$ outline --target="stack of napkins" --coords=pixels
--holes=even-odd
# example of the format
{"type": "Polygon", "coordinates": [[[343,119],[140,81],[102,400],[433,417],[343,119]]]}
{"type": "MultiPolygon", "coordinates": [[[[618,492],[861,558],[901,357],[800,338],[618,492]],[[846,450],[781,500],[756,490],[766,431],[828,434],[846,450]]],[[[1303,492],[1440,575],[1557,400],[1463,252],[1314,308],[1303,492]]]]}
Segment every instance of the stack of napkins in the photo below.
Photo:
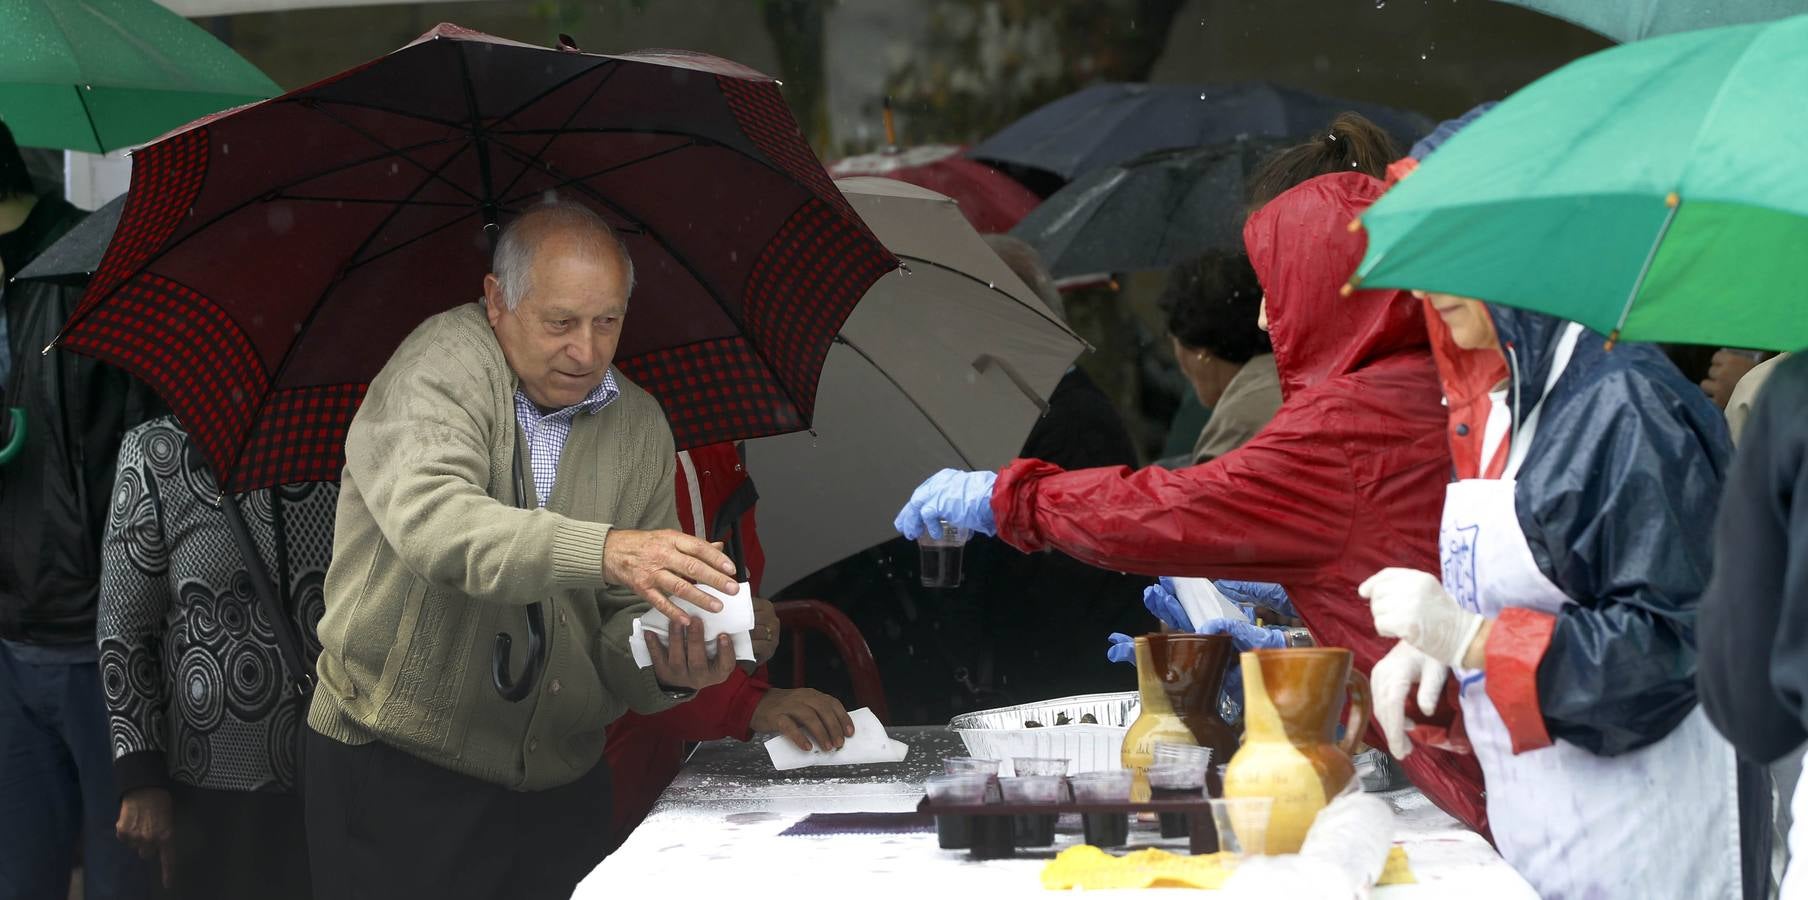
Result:
{"type": "Polygon", "coordinates": [[[802,751],[787,737],[781,735],[764,742],[775,769],[781,771],[820,765],[843,765],[902,762],[906,757],[909,749],[908,745],[890,738],[882,725],[869,708],[861,708],[848,713],[856,732],[839,749],[826,751],[820,748],[802,751]]]}
{"type": "MultiPolygon", "coordinates": [[[[703,591],[721,602],[724,608],[718,612],[708,612],[678,597],[670,598],[676,605],[703,625],[706,653],[712,660],[716,655],[716,639],[723,634],[730,635],[737,660],[755,661],[750,633],[755,623],[750,584],[742,582],[733,596],[726,595],[706,585],[696,585],[703,591]]],[[[639,667],[648,669],[653,663],[645,641],[645,634],[649,632],[658,635],[663,646],[670,644],[670,619],[658,610],[650,610],[633,622],[629,648],[639,667]]]]}

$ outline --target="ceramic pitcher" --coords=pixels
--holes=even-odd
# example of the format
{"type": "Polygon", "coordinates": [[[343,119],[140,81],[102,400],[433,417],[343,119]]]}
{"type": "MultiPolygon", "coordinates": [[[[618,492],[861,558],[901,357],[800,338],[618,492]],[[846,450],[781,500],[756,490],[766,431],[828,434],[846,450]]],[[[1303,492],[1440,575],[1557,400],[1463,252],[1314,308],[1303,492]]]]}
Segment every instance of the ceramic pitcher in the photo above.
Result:
{"type": "Polygon", "coordinates": [[[1332,648],[1303,648],[1245,652],[1242,656],[1245,741],[1226,768],[1224,791],[1226,797],[1272,797],[1273,804],[1266,840],[1267,854],[1296,853],[1317,813],[1342,791],[1355,775],[1351,753],[1372,715],[1369,684],[1360,672],[1353,671],[1351,650],[1332,648]],[[1351,712],[1342,743],[1334,735],[1347,699],[1351,712]]]}
{"type": "Polygon", "coordinates": [[[1134,773],[1133,796],[1140,800],[1149,797],[1144,773],[1152,758],[1155,742],[1203,746],[1212,749],[1212,764],[1208,769],[1207,789],[1216,797],[1221,788],[1214,770],[1237,750],[1238,732],[1220,716],[1219,693],[1234,658],[1234,646],[1228,636],[1176,633],[1158,633],[1136,638],[1134,643],[1139,677],[1140,715],[1127,731],[1122,752],[1123,765],[1134,773]]]}

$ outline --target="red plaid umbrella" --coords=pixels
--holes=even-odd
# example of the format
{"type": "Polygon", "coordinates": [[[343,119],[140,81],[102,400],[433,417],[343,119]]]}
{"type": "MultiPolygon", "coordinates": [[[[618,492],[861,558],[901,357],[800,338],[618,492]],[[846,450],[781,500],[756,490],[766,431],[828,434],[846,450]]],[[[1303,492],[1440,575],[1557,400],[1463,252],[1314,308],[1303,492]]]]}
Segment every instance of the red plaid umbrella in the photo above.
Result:
{"type": "Polygon", "coordinates": [[[610,56],[533,47],[443,24],[401,50],[307,88],[194,123],[139,152],[117,233],[59,344],[124,368],[156,388],[180,418],[229,491],[339,477],[345,431],[370,381],[402,339],[427,316],[478,297],[497,225],[550,192],[587,204],[621,230],[635,261],[638,284],[616,365],[662,401],[680,447],[788,432],[808,427],[821,368],[833,338],[861,295],[897,262],[848,206],[802,138],[772,79],[724,59],[669,50],[610,56]]]}
{"type": "Polygon", "coordinates": [[[1009,176],[983,163],[961,155],[962,147],[951,145],[924,145],[901,150],[894,148],[879,152],[845,158],[830,165],[830,173],[837,178],[867,175],[885,177],[926,188],[954,199],[968,222],[982,234],[1008,232],[1041,202],[1038,196],[1009,176]]]}

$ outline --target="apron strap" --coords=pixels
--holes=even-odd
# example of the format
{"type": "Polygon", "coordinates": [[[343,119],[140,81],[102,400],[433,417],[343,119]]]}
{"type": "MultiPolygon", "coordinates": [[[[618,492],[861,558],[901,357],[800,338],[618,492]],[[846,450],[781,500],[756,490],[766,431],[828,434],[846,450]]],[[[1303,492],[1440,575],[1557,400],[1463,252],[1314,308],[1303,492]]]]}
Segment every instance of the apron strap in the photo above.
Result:
{"type": "Polygon", "coordinates": [[[1507,465],[1501,477],[1506,480],[1513,480],[1524,462],[1537,429],[1543,404],[1571,360],[1583,328],[1579,323],[1569,322],[1556,344],[1553,361],[1539,401],[1527,416],[1517,434],[1509,435],[1510,449],[1507,465]]]}

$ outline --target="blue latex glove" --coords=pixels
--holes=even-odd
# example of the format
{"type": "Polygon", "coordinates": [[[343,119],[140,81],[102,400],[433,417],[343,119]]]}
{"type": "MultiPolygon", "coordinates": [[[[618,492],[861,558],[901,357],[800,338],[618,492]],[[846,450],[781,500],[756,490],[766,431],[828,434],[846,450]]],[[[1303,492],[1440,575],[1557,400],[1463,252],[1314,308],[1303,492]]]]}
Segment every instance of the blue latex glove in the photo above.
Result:
{"type": "Polygon", "coordinates": [[[991,507],[991,497],[997,475],[993,472],[969,472],[945,468],[918,486],[894,520],[894,528],[906,538],[917,539],[927,533],[934,537],[941,537],[941,521],[988,535],[996,535],[996,526],[991,507]]]}
{"type": "Polygon", "coordinates": [[[1270,583],[1225,580],[1219,580],[1214,582],[1219,591],[1233,602],[1264,606],[1288,616],[1298,618],[1286,590],[1281,585],[1270,583]]]}
{"type": "Polygon", "coordinates": [[[1121,633],[1112,633],[1108,639],[1110,643],[1107,650],[1107,657],[1110,662],[1135,664],[1135,655],[1134,640],[1132,636],[1121,633]]]}
{"type": "Polygon", "coordinates": [[[1195,628],[1176,594],[1171,579],[1164,577],[1158,579],[1157,583],[1146,588],[1143,595],[1143,602],[1150,612],[1170,629],[1182,632],[1192,632],[1195,628]]]}
{"type": "Polygon", "coordinates": [[[1258,626],[1243,619],[1219,618],[1206,621],[1197,631],[1202,634],[1227,634],[1239,652],[1263,649],[1284,649],[1287,645],[1285,633],[1279,628],[1258,626]]]}

